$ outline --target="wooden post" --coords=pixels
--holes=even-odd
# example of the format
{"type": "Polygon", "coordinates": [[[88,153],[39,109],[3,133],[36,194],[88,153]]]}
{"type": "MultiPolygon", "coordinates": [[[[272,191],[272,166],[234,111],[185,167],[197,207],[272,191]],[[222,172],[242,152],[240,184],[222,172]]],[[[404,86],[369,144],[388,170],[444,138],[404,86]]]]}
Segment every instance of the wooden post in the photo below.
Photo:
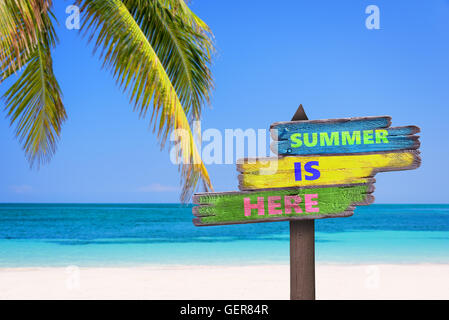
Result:
{"type": "Polygon", "coordinates": [[[314,243],[314,220],[306,220],[302,221],[290,221],[290,300],[315,300],[315,266],[314,243]]]}
{"type": "MultiPolygon", "coordinates": [[[[290,221],[290,300],[315,300],[315,239],[314,220],[304,220],[302,221],[290,221]]],[[[301,104],[291,121],[304,120],[309,120],[301,104]]]]}

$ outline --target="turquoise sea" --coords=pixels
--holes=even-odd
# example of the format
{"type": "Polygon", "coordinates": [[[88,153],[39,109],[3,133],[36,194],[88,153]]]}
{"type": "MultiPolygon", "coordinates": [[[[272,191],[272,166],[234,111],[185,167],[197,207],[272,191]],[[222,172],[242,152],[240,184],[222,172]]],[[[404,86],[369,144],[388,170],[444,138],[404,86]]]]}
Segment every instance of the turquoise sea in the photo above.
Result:
{"type": "MultiPolygon", "coordinates": [[[[155,264],[162,265],[180,265],[231,264],[235,265],[260,264],[289,264],[289,225],[285,222],[207,227],[195,227],[192,223],[191,206],[174,204],[0,204],[0,267],[61,266],[75,265],[80,266],[131,266],[155,264]]],[[[372,205],[357,208],[354,216],[346,218],[316,220],[316,260],[323,263],[449,263],[449,205],[372,205]]]]}

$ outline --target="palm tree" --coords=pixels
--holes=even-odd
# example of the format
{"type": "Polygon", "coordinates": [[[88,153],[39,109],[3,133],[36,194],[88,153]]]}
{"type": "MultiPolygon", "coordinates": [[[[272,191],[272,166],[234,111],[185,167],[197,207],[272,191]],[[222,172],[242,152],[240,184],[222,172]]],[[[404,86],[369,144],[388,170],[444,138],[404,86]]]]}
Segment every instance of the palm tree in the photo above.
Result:
{"type": "MultiPolygon", "coordinates": [[[[212,34],[208,26],[192,12],[183,0],[75,0],[80,8],[83,22],[81,28],[95,44],[95,51],[99,50],[103,66],[111,71],[119,86],[130,95],[130,101],[143,118],[151,110],[151,121],[162,148],[172,130],[184,130],[184,137],[175,142],[179,151],[182,189],[181,199],[186,202],[202,180],[205,190],[212,190],[210,178],[197,149],[190,126],[194,120],[200,119],[202,107],[208,103],[213,84],[209,67],[213,50],[212,34]]],[[[0,0],[0,83],[15,74],[18,78],[3,96],[6,112],[31,166],[39,166],[49,161],[56,150],[56,145],[61,133],[61,127],[67,115],[61,98],[61,91],[53,71],[51,52],[58,40],[53,25],[56,19],[52,11],[52,0],[0,0]]]]}

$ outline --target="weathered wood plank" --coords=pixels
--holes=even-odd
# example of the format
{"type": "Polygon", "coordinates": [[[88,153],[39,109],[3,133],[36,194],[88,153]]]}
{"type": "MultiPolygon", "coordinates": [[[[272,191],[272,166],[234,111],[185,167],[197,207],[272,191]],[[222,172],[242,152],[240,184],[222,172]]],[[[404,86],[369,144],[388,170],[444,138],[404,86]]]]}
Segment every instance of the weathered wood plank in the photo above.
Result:
{"type": "Polygon", "coordinates": [[[285,140],[275,141],[271,142],[271,149],[275,154],[284,155],[331,154],[346,154],[404,150],[411,150],[418,149],[420,145],[419,136],[413,135],[419,131],[419,128],[415,126],[408,126],[406,127],[397,127],[393,128],[351,131],[346,130],[342,131],[298,133],[294,132],[289,135],[289,139],[285,140]]]}
{"type": "Polygon", "coordinates": [[[211,225],[234,224],[302,219],[313,219],[351,216],[356,205],[368,205],[374,201],[372,194],[374,188],[372,184],[360,184],[347,186],[331,186],[323,188],[298,188],[274,189],[251,192],[202,193],[194,195],[193,202],[200,205],[193,208],[193,212],[196,217],[193,222],[198,226],[211,225]]]}
{"type": "Polygon", "coordinates": [[[412,150],[383,153],[369,154],[361,154],[334,156],[290,156],[279,158],[268,158],[246,159],[237,165],[237,170],[243,173],[239,177],[239,186],[240,190],[253,190],[257,189],[314,186],[339,185],[343,184],[366,183],[378,172],[407,170],[414,169],[420,166],[421,160],[419,155],[419,151],[412,150]]]}
{"type": "Polygon", "coordinates": [[[421,130],[415,126],[398,127],[390,128],[391,118],[387,116],[375,117],[334,119],[303,121],[278,122],[271,125],[271,134],[274,141],[271,146],[272,151],[280,155],[334,154],[363,153],[384,151],[411,150],[419,148],[419,144],[418,137],[414,135],[421,130]]]}

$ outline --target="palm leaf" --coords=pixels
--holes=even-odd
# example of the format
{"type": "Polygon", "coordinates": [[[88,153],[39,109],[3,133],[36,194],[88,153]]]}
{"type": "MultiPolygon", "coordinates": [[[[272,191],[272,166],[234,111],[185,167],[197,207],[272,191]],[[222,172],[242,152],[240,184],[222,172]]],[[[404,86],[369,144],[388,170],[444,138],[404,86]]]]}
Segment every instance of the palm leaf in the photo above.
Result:
{"type": "Polygon", "coordinates": [[[172,130],[181,130],[187,138],[178,140],[178,145],[182,155],[181,174],[184,185],[181,197],[183,201],[187,200],[195,189],[200,178],[202,178],[206,190],[213,190],[208,173],[197,150],[187,117],[173,84],[159,57],[144,33],[124,3],[118,0],[78,0],[83,14],[83,27],[90,31],[91,35],[90,39],[96,38],[95,49],[102,48],[100,56],[104,61],[104,66],[111,69],[115,77],[124,90],[130,92],[130,98],[143,117],[152,103],[152,120],[156,125],[162,146],[172,130]]]}
{"type": "Polygon", "coordinates": [[[28,0],[24,1],[6,0],[0,0],[0,83],[9,76],[17,71],[24,66],[34,50],[39,38],[39,33],[45,29],[45,19],[43,15],[47,14],[52,2],[51,0],[28,0]]]}
{"type": "MultiPolygon", "coordinates": [[[[160,4],[169,9],[175,14],[180,17],[183,21],[197,28],[197,31],[211,32],[211,31],[207,24],[201,20],[198,16],[193,13],[184,0],[157,0],[160,4]]],[[[140,0],[145,1],[147,0],[140,0]]]]}
{"type": "Polygon", "coordinates": [[[23,145],[27,157],[31,165],[47,162],[55,152],[57,139],[59,138],[62,123],[66,117],[65,109],[62,103],[60,89],[53,73],[51,54],[51,49],[56,42],[56,38],[50,17],[52,13],[48,11],[39,11],[40,17],[35,19],[41,19],[43,27],[41,31],[36,29],[36,43],[30,48],[25,49],[31,53],[26,55],[26,59],[18,57],[26,61],[27,65],[19,78],[7,91],[3,97],[6,102],[6,110],[12,124],[16,125],[16,134],[23,145]]]}
{"type": "Polygon", "coordinates": [[[211,62],[211,57],[207,50],[204,50],[203,44],[211,40],[203,33],[198,31],[193,27],[171,12],[171,10],[160,5],[158,1],[129,0],[125,0],[124,3],[142,30],[161,61],[176,91],[180,101],[185,111],[191,119],[200,119],[202,106],[206,103],[210,103],[210,98],[209,94],[213,87],[213,83],[209,66],[211,62]]]}
{"type": "MultiPolygon", "coordinates": [[[[201,45],[206,51],[209,55],[214,52],[213,39],[213,35],[208,25],[203,21],[199,17],[193,13],[184,0],[152,0],[157,2],[165,8],[169,9],[174,15],[182,20],[184,24],[190,25],[193,28],[198,32],[206,36],[201,40],[201,45]]],[[[141,1],[146,2],[146,0],[138,0],[141,1]]]]}

